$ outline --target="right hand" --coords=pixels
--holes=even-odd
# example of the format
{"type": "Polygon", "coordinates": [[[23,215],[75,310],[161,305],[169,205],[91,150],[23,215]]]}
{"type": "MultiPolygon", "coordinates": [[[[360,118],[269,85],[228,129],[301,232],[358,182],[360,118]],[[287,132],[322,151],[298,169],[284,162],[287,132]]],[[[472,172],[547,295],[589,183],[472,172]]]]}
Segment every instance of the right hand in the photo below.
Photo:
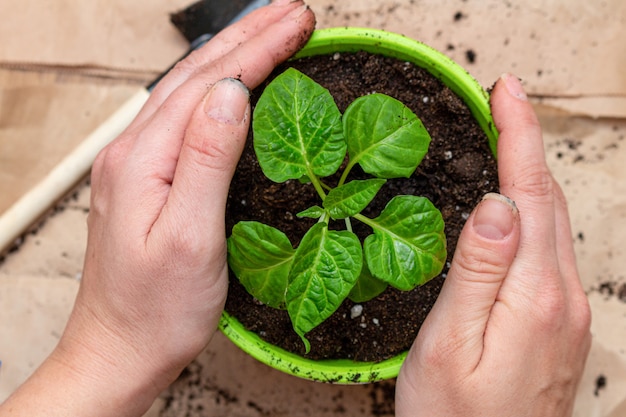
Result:
{"type": "Polygon", "coordinates": [[[510,75],[504,75],[495,86],[491,99],[493,116],[500,133],[498,145],[498,164],[501,192],[516,203],[500,195],[490,195],[480,203],[469,218],[459,239],[452,265],[439,298],[422,328],[399,375],[396,396],[396,416],[496,417],[571,416],[576,391],[590,347],[590,309],[577,272],[566,202],[563,193],[546,166],[541,131],[535,114],[518,80],[510,75]]]}

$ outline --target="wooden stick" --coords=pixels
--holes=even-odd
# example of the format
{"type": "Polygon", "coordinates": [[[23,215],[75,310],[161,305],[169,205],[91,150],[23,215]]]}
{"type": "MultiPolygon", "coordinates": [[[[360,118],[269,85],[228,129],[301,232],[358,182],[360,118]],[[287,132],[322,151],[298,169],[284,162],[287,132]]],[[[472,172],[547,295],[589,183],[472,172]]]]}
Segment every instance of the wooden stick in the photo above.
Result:
{"type": "Polygon", "coordinates": [[[114,113],[69,154],[41,181],[24,195],[0,216],[0,253],[6,249],[23,233],[88,174],[97,155],[102,149],[125,129],[139,112],[149,96],[148,89],[141,89],[131,97],[114,113]]]}

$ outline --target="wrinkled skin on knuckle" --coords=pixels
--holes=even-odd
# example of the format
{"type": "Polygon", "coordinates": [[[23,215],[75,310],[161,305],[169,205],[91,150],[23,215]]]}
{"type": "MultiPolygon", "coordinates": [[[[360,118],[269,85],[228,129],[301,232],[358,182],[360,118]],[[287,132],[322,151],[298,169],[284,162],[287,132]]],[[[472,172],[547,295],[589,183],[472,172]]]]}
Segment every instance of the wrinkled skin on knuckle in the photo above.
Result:
{"type": "Polygon", "coordinates": [[[455,351],[452,347],[453,343],[450,343],[447,337],[438,338],[436,343],[423,343],[420,347],[420,349],[415,349],[412,353],[415,357],[416,362],[421,364],[420,369],[430,369],[445,370],[449,362],[450,354],[455,351]],[[445,340],[447,342],[441,342],[441,340],[445,340]]]}
{"type": "Polygon", "coordinates": [[[216,238],[220,233],[217,229],[214,235],[210,237],[199,234],[195,225],[198,219],[183,218],[173,215],[166,224],[162,224],[158,229],[153,229],[154,235],[150,237],[151,242],[156,242],[157,246],[149,246],[153,258],[157,260],[162,259],[173,266],[172,274],[186,274],[200,270],[205,271],[221,265],[226,261],[226,246],[225,239],[216,238]]]}
{"type": "Polygon", "coordinates": [[[551,202],[555,197],[555,182],[548,168],[545,164],[538,164],[536,165],[530,165],[521,170],[517,178],[511,185],[520,195],[524,195],[525,199],[537,200],[541,202],[551,202]]]}
{"type": "Polygon", "coordinates": [[[214,173],[228,175],[233,171],[234,157],[238,158],[240,153],[239,144],[233,139],[234,134],[223,138],[212,136],[187,133],[192,136],[182,144],[193,161],[200,166],[208,168],[214,173]]]}
{"type": "Polygon", "coordinates": [[[205,132],[187,132],[185,141],[183,145],[184,150],[197,166],[209,168],[210,171],[219,177],[231,175],[239,158],[245,138],[240,138],[241,131],[239,127],[223,127],[219,129],[232,129],[223,131],[218,135],[210,135],[205,132]]]}
{"type": "Polygon", "coordinates": [[[162,240],[165,244],[161,251],[163,255],[169,258],[178,260],[177,263],[184,264],[194,264],[203,259],[203,255],[210,253],[208,248],[207,239],[203,239],[194,232],[191,227],[173,227],[172,230],[167,232],[167,238],[162,240]]]}
{"type": "Polygon", "coordinates": [[[422,372],[432,373],[443,380],[458,379],[464,376],[469,368],[474,367],[469,364],[470,358],[465,354],[468,345],[468,341],[464,335],[457,331],[457,327],[448,327],[444,328],[438,328],[437,333],[433,333],[429,328],[420,330],[416,344],[409,353],[412,357],[412,362],[420,365],[416,368],[422,372]]]}
{"type": "Polygon", "coordinates": [[[201,52],[198,50],[194,50],[184,59],[176,63],[173,68],[170,69],[170,72],[178,76],[182,76],[182,78],[186,78],[197,72],[199,68],[202,68],[204,64],[200,56],[201,52]]]}
{"type": "Polygon", "coordinates": [[[503,264],[501,253],[495,249],[489,248],[482,248],[479,250],[473,247],[458,247],[454,257],[454,261],[458,269],[457,279],[470,282],[492,282],[500,280],[502,276],[507,270],[507,265],[503,264]]]}

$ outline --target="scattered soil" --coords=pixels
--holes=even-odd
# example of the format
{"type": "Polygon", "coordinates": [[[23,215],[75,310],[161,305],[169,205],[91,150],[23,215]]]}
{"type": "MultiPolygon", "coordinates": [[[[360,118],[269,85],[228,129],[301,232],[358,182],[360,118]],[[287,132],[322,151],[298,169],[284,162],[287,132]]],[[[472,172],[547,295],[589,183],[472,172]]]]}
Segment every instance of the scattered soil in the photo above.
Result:
{"type": "MultiPolygon", "coordinates": [[[[377,298],[362,304],[364,309],[358,317],[351,318],[350,310],[355,304],[347,299],[331,317],[307,335],[312,347],[309,358],[349,358],[362,361],[376,361],[388,358],[408,349],[437,297],[448,269],[460,230],[472,210],[486,192],[498,191],[496,164],[490,151],[486,137],[462,101],[426,71],[406,62],[359,52],[308,58],[290,62],[286,65],[295,67],[329,89],[341,112],[357,97],[374,92],[385,93],[403,102],[421,118],[432,138],[429,152],[411,178],[391,180],[381,189],[377,198],[363,213],[369,217],[375,217],[395,194],[413,194],[427,197],[440,209],[445,220],[448,249],[448,263],[440,276],[413,291],[403,292],[390,288],[377,298]]],[[[232,183],[227,208],[227,231],[231,230],[235,223],[242,220],[258,220],[277,228],[288,234],[295,246],[315,220],[297,218],[296,213],[321,202],[313,188],[292,180],[278,185],[265,178],[256,161],[250,135],[232,183]]],[[[264,306],[250,296],[231,273],[229,293],[226,310],[267,341],[299,354],[304,354],[304,346],[292,328],[287,312],[264,306]]],[[[371,233],[368,227],[354,221],[354,232],[363,236],[371,233]]],[[[263,85],[252,93],[253,106],[261,93],[263,85]]],[[[277,69],[274,76],[287,69],[284,65],[277,69]]],[[[355,171],[355,178],[364,175],[355,171]]]]}
{"type": "Polygon", "coordinates": [[[588,292],[596,292],[606,297],[607,299],[612,298],[616,298],[620,301],[626,303],[626,283],[618,280],[608,280],[600,283],[596,286],[592,287],[588,292]]]}
{"type": "Polygon", "coordinates": [[[290,415],[307,416],[311,415],[338,416],[364,415],[380,417],[395,416],[395,380],[390,380],[350,387],[335,387],[332,392],[327,391],[321,396],[311,392],[311,387],[303,385],[299,388],[283,392],[272,393],[270,397],[261,398],[255,397],[255,391],[217,379],[206,368],[214,358],[206,358],[195,360],[187,366],[178,378],[161,397],[165,404],[158,416],[166,417],[246,416],[257,417],[290,415]],[[298,403],[290,402],[290,395],[299,395],[298,403]]]}
{"type": "Polygon", "coordinates": [[[607,384],[607,377],[601,374],[596,378],[595,385],[594,394],[597,398],[599,395],[601,390],[605,389],[607,384]]]}

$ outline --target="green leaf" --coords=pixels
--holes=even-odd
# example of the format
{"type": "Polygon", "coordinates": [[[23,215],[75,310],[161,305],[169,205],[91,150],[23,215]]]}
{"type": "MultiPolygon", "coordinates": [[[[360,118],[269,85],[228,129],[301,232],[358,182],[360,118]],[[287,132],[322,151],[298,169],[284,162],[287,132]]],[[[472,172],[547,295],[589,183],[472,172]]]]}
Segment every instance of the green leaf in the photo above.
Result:
{"type": "Polygon", "coordinates": [[[289,284],[286,297],[287,309],[295,331],[302,339],[308,354],[311,345],[304,335],[321,323],[333,313],[347,296],[357,279],[361,270],[363,259],[362,249],[358,237],[349,231],[330,231],[326,223],[318,223],[305,234],[295,254],[295,260],[289,275],[289,284]]]}
{"type": "Polygon", "coordinates": [[[345,158],[346,146],[342,133],[341,114],[329,92],[311,79],[297,70],[290,68],[276,78],[266,87],[255,108],[253,118],[254,148],[261,167],[267,177],[276,182],[283,182],[290,179],[299,179],[305,176],[315,175],[319,177],[325,177],[335,173],[345,158]]]}
{"type": "Polygon", "coordinates": [[[325,212],[326,211],[322,208],[316,205],[306,209],[296,214],[297,217],[302,218],[312,218],[317,219],[323,216],[325,212]]]}
{"type": "Polygon", "coordinates": [[[343,122],[350,159],[350,164],[359,164],[365,172],[380,178],[387,178],[410,177],[427,152],[430,141],[430,137],[422,123],[412,111],[401,102],[391,97],[377,93],[358,98],[348,107],[343,117],[343,122]]]}
{"type": "Polygon", "coordinates": [[[258,222],[239,222],[233,227],[232,234],[227,241],[229,266],[248,292],[263,303],[275,308],[285,308],[285,295],[288,283],[289,271],[293,262],[295,251],[287,236],[279,230],[258,222]]]}
{"type": "Polygon", "coordinates": [[[297,180],[302,184],[307,184],[311,183],[311,179],[306,175],[301,177],[297,180]]]}
{"type": "Polygon", "coordinates": [[[364,244],[366,261],[373,275],[400,290],[409,290],[428,281],[438,275],[443,268],[447,253],[442,215],[427,198],[415,196],[396,196],[387,205],[378,218],[366,221],[374,230],[374,234],[367,237],[364,244]]]}
{"type": "Polygon", "coordinates": [[[380,295],[388,286],[388,284],[374,277],[369,270],[366,262],[364,262],[361,273],[356,283],[350,292],[347,298],[356,303],[360,303],[368,301],[380,295]]]}
{"type": "Polygon", "coordinates": [[[361,212],[373,199],[386,180],[382,179],[369,179],[367,180],[355,180],[331,190],[324,201],[323,206],[329,211],[331,218],[336,220],[349,217],[361,212]]]}

